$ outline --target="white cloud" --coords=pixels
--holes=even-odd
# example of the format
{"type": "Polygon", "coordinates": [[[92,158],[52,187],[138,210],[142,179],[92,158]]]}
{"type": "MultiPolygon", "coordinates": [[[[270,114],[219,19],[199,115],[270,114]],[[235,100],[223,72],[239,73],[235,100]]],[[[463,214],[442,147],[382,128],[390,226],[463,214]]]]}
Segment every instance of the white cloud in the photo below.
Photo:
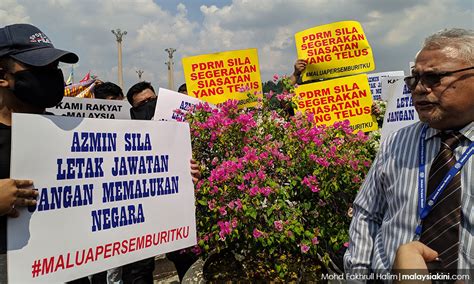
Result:
{"type": "MultiPolygon", "coordinates": [[[[470,15],[466,14],[459,10],[456,6],[452,7],[453,1],[439,0],[434,1],[430,1],[430,5],[426,5],[426,3],[419,4],[415,4],[411,7],[404,9],[401,15],[399,15],[402,20],[398,22],[398,24],[391,27],[383,40],[387,45],[401,46],[407,44],[409,44],[412,39],[418,39],[420,34],[424,37],[427,31],[431,33],[446,27],[462,26],[468,27],[470,22],[464,22],[465,19],[469,19],[471,16],[471,28],[473,24],[472,12],[470,15]],[[447,26],[445,21],[440,21],[440,19],[450,19],[448,26],[447,26]],[[457,15],[457,17],[452,16],[457,15]]],[[[421,42],[419,40],[415,43],[421,42]]]]}
{"type": "Polygon", "coordinates": [[[343,20],[355,20],[361,22],[376,56],[377,71],[408,69],[406,65],[413,57],[425,36],[444,27],[462,27],[473,28],[472,1],[468,0],[377,1],[369,0],[300,0],[296,1],[280,0],[235,0],[223,6],[204,4],[195,9],[184,0],[172,7],[164,0],[85,0],[81,1],[63,0],[0,0],[0,24],[4,25],[19,22],[30,22],[41,28],[53,41],[57,47],[74,51],[80,56],[80,62],[76,67],[75,74],[79,77],[91,70],[104,80],[117,81],[117,46],[111,29],[120,28],[128,32],[123,41],[123,56],[125,91],[138,80],[136,69],[144,70],[143,79],[151,81],[156,86],[167,86],[167,53],[163,50],[168,47],[176,47],[175,60],[176,87],[183,81],[181,57],[222,51],[258,47],[262,79],[269,80],[274,73],[284,74],[292,71],[296,55],[293,36],[296,32],[315,26],[343,20]],[[203,19],[199,23],[192,19],[203,19]]]}
{"type": "Polygon", "coordinates": [[[0,26],[9,25],[15,23],[29,23],[30,19],[24,6],[20,4],[15,0],[2,0],[0,3],[0,26]]]}

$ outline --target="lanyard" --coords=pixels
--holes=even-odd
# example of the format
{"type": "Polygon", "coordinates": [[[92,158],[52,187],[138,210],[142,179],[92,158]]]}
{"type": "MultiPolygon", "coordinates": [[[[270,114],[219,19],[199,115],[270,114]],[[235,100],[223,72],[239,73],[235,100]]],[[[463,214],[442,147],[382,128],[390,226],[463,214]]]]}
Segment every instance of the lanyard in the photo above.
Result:
{"type": "Polygon", "coordinates": [[[442,193],[453,178],[460,170],[474,152],[474,142],[471,142],[467,150],[463,153],[461,157],[447,173],[431,195],[427,198],[428,202],[425,201],[426,193],[426,134],[428,126],[425,124],[422,129],[419,144],[419,169],[418,190],[419,188],[418,209],[419,221],[415,231],[415,240],[418,240],[421,235],[422,229],[422,222],[428,215],[442,193]]]}

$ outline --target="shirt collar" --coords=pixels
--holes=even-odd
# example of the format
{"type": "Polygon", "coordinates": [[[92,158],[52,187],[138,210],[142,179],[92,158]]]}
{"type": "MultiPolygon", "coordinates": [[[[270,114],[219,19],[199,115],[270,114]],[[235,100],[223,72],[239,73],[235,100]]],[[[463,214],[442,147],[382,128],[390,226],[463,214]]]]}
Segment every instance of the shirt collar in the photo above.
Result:
{"type": "MultiPolygon", "coordinates": [[[[462,134],[472,142],[474,139],[474,121],[470,123],[463,128],[458,131],[462,134]]],[[[428,127],[426,135],[426,140],[428,140],[432,138],[442,131],[437,129],[436,129],[429,127],[428,127]]]]}

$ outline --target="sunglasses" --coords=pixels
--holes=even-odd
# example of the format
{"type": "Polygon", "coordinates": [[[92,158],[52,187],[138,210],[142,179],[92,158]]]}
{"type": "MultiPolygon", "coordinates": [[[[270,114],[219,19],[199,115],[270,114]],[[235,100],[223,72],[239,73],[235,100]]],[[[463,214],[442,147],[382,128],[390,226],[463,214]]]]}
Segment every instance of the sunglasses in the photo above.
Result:
{"type": "Polygon", "coordinates": [[[468,70],[474,69],[474,66],[473,66],[461,69],[452,71],[438,72],[427,72],[420,75],[421,74],[413,74],[415,75],[405,77],[404,80],[408,88],[412,91],[414,91],[419,82],[421,81],[424,86],[431,87],[435,86],[440,83],[440,80],[444,77],[452,75],[452,74],[468,70]]]}

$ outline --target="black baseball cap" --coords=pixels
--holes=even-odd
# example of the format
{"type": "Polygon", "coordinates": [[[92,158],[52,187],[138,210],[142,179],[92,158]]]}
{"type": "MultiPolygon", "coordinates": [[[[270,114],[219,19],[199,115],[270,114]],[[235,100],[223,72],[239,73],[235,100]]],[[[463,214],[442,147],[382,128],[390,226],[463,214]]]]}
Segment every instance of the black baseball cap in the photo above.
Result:
{"type": "Polygon", "coordinates": [[[77,55],[71,52],[66,51],[54,48],[54,47],[50,39],[40,30],[36,27],[29,24],[14,24],[0,28],[0,57],[8,56],[16,60],[31,66],[44,66],[52,63],[57,60],[67,63],[76,63],[79,59],[77,55]]]}

